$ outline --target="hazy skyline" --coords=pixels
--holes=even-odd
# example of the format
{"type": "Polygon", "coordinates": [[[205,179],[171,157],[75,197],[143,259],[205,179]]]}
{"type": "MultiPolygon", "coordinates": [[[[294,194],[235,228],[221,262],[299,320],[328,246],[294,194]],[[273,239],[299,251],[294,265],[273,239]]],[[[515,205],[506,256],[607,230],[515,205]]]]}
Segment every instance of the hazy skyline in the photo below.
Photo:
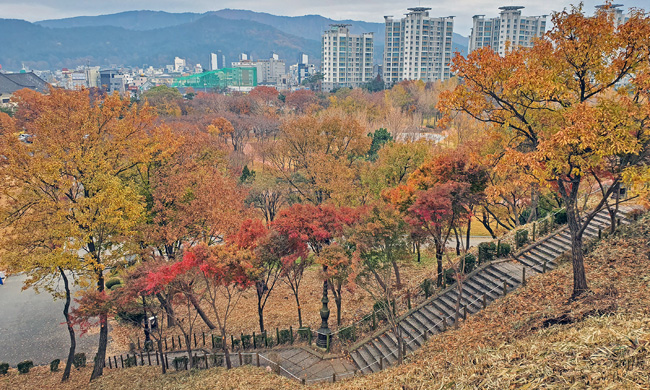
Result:
{"type": "MultiPolygon", "coordinates": [[[[498,7],[506,5],[517,5],[524,6],[523,15],[550,15],[552,11],[559,11],[570,6],[571,2],[563,0],[534,1],[530,0],[517,1],[509,0],[459,0],[445,3],[430,1],[381,0],[370,2],[335,0],[320,1],[308,0],[229,0],[217,2],[205,0],[196,0],[189,2],[165,0],[108,0],[100,2],[81,0],[0,0],[0,18],[24,19],[32,22],[47,19],[55,19],[78,16],[90,16],[136,10],[150,10],[172,12],[202,12],[219,10],[224,8],[243,9],[285,16],[300,16],[310,14],[317,14],[334,19],[349,19],[373,22],[383,22],[383,15],[393,15],[397,17],[403,15],[408,7],[431,7],[431,16],[456,16],[454,31],[467,36],[470,32],[472,15],[483,14],[490,18],[499,14],[498,7]]],[[[622,3],[626,9],[630,7],[644,7],[648,9],[647,0],[630,0],[622,3]]],[[[595,5],[602,4],[603,1],[588,0],[584,2],[586,13],[592,13],[595,5]]]]}

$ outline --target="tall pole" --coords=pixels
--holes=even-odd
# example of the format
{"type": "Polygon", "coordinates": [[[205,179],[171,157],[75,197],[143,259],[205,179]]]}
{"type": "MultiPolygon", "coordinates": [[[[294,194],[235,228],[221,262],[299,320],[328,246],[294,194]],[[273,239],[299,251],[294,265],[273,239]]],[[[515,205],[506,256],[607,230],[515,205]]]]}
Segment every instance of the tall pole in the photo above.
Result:
{"type": "MultiPolygon", "coordinates": [[[[321,326],[318,330],[318,336],[316,345],[321,348],[327,348],[328,344],[328,339],[331,335],[331,331],[328,326],[328,320],[330,312],[328,305],[329,300],[328,297],[328,282],[327,277],[323,283],[322,307],[320,311],[320,315],[322,320],[321,326]]],[[[323,269],[323,273],[326,275],[327,268],[324,264],[323,269]]]]}

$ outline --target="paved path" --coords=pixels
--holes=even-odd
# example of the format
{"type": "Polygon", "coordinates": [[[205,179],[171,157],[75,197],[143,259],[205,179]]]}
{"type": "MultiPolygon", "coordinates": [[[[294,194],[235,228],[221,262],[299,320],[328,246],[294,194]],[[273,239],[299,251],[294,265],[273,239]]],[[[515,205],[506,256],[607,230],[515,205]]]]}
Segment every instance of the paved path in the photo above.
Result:
{"type": "MultiPolygon", "coordinates": [[[[61,300],[54,301],[51,295],[46,292],[36,293],[31,289],[21,291],[26,276],[16,275],[6,279],[4,285],[0,286],[0,362],[6,362],[14,366],[19,362],[25,360],[32,360],[36,364],[48,364],[56,358],[63,360],[67,357],[69,346],[69,337],[62,312],[65,302],[61,300]]],[[[97,335],[87,335],[80,337],[77,331],[77,351],[86,353],[90,362],[96,350],[97,340],[97,335]]]]}

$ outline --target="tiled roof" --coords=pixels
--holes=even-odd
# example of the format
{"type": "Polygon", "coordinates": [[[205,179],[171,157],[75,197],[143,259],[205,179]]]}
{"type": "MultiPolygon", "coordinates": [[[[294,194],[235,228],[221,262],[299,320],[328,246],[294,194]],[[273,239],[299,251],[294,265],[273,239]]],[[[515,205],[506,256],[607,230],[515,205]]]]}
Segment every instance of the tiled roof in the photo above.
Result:
{"type": "Polygon", "coordinates": [[[10,94],[21,89],[26,88],[41,92],[47,92],[48,84],[43,80],[32,72],[27,73],[8,73],[10,74],[0,73],[0,94],[10,94]]]}

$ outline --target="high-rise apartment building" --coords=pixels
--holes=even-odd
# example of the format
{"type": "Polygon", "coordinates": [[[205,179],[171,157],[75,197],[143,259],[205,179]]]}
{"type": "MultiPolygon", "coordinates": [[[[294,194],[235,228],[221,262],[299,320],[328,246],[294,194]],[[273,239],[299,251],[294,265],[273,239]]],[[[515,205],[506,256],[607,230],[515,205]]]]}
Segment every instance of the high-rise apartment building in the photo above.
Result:
{"type": "Polygon", "coordinates": [[[418,7],[416,8],[408,8],[408,13],[402,19],[395,19],[391,16],[385,16],[385,46],[383,62],[383,79],[389,85],[406,80],[422,80],[426,82],[437,80],[445,80],[451,77],[450,67],[452,54],[453,16],[443,17],[429,17],[430,8],[418,7]]]}
{"type": "Polygon", "coordinates": [[[546,29],[546,15],[536,16],[522,17],[521,12],[522,6],[504,6],[499,8],[501,11],[499,17],[491,18],[486,19],[484,15],[477,15],[473,16],[473,26],[470,37],[468,53],[484,47],[491,47],[494,51],[503,56],[508,49],[521,46],[526,47],[531,47],[533,43],[533,38],[542,36],[546,29]]]}
{"type": "Polygon", "coordinates": [[[597,5],[596,8],[605,12],[611,13],[613,16],[615,25],[618,26],[627,22],[629,18],[629,14],[624,14],[622,9],[623,5],[621,4],[612,4],[610,5],[597,5]]]}
{"type": "Polygon", "coordinates": [[[275,85],[280,81],[282,77],[286,75],[286,65],[284,60],[279,59],[279,57],[272,53],[272,57],[267,60],[244,60],[232,63],[232,68],[243,67],[249,68],[253,67],[257,68],[257,80],[258,84],[270,84],[275,85]]]}
{"type": "Polygon", "coordinates": [[[216,52],[218,53],[211,53],[210,56],[210,71],[221,69],[226,67],[225,62],[225,56],[220,50],[216,52]]]}
{"type": "Polygon", "coordinates": [[[322,57],[323,89],[328,91],[339,87],[357,87],[372,80],[374,44],[374,38],[373,33],[351,34],[347,24],[333,24],[322,36],[322,57]]]}

